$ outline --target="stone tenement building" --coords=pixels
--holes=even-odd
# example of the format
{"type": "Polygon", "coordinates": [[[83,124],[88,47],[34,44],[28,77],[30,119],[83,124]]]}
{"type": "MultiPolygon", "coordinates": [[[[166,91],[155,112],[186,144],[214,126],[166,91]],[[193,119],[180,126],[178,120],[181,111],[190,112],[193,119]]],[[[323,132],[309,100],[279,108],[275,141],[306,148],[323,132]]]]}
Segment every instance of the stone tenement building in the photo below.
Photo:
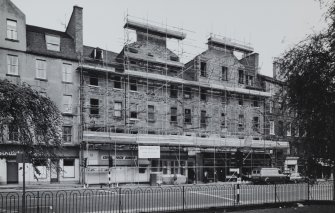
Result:
{"type": "MultiPolygon", "coordinates": [[[[249,174],[254,167],[273,167],[287,168],[286,158],[291,155],[286,136],[276,137],[274,118],[269,115],[271,92],[267,82],[271,82],[271,78],[258,74],[258,55],[250,46],[234,42],[226,38],[219,38],[212,36],[208,39],[208,49],[185,64],[181,61],[181,55],[167,48],[167,40],[183,41],[186,37],[186,33],[128,19],[124,25],[125,31],[136,32],[136,41],[125,45],[119,53],[83,45],[83,9],[75,5],[65,32],[25,24],[25,16],[10,0],[0,0],[0,29],[0,77],[5,78],[17,83],[26,82],[42,93],[50,97],[59,107],[63,113],[64,123],[63,129],[64,151],[54,163],[64,170],[48,170],[41,166],[42,172],[38,181],[51,182],[78,182],[90,184],[110,183],[150,182],[154,174],[161,176],[163,183],[171,183],[175,174],[179,182],[225,181],[231,179],[232,173],[249,174]],[[238,51],[244,56],[239,59],[233,54],[238,51]]],[[[13,133],[10,129],[5,133],[9,138],[4,144],[0,144],[0,181],[6,183],[19,181],[19,165],[14,161],[20,143],[14,140],[13,133]]],[[[33,170],[29,167],[29,181],[33,181],[33,170]]]]}

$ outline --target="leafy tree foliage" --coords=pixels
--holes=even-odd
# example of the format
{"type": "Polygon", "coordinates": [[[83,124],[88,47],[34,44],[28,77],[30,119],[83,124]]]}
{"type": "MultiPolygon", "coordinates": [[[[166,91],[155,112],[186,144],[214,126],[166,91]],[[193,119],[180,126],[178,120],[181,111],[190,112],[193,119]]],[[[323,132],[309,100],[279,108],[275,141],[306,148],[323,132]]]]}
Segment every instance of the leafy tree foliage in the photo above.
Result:
{"type": "Polygon", "coordinates": [[[41,96],[38,92],[34,90],[26,83],[18,84],[14,84],[6,80],[0,80],[0,130],[1,134],[0,143],[5,143],[8,138],[9,128],[14,129],[17,133],[15,137],[21,146],[17,146],[32,160],[33,165],[42,159],[56,157],[56,152],[59,148],[61,143],[61,115],[58,109],[52,101],[47,97],[41,96]]]}
{"type": "MultiPolygon", "coordinates": [[[[335,156],[335,2],[332,2],[326,16],[326,20],[328,24],[328,28],[322,32],[310,35],[294,47],[286,52],[279,60],[281,71],[285,81],[282,93],[282,98],[283,104],[290,112],[294,114],[294,127],[299,130],[300,136],[298,139],[302,145],[304,150],[306,159],[310,162],[318,163],[322,161],[328,165],[334,166],[335,156]]],[[[312,168],[307,170],[311,172],[312,168]]]]}

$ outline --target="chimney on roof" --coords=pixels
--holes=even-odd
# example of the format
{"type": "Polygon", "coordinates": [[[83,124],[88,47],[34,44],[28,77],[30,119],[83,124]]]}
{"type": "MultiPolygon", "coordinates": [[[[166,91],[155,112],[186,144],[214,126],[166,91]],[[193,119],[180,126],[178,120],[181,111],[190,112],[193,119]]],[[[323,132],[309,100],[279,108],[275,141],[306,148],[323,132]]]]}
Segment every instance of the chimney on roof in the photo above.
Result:
{"type": "Polygon", "coordinates": [[[74,40],[76,53],[80,54],[81,56],[83,53],[83,12],[83,8],[76,5],[73,7],[73,11],[66,30],[66,33],[71,36],[74,40]]]}

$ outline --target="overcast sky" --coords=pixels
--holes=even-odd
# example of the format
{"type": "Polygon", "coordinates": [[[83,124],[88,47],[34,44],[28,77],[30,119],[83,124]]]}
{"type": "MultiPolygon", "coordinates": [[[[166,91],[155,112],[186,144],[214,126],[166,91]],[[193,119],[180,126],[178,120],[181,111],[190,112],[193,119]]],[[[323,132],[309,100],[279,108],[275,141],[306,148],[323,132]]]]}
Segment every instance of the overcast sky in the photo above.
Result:
{"type": "Polygon", "coordinates": [[[148,20],[158,25],[182,28],[187,34],[185,41],[179,43],[172,41],[171,48],[179,47],[178,51],[183,50],[184,62],[207,49],[206,42],[210,34],[218,34],[243,42],[251,44],[260,55],[260,73],[272,76],[272,58],[280,55],[283,51],[304,38],[308,34],[318,31],[326,26],[323,15],[326,9],[316,0],[93,0],[12,0],[26,15],[27,24],[64,31],[72,12],[73,5],[83,6],[84,32],[84,44],[95,47],[99,47],[113,51],[118,52],[122,49],[125,34],[123,29],[124,19],[127,14],[131,16],[136,20],[148,20]]]}

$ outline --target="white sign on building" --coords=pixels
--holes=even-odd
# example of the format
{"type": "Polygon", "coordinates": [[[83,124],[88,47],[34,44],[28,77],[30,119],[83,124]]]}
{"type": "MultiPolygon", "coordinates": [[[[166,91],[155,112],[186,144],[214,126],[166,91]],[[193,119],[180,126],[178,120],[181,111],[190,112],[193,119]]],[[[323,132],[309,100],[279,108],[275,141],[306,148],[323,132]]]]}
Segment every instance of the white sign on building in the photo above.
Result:
{"type": "Polygon", "coordinates": [[[160,158],[160,146],[138,146],[138,158],[160,158]]]}

